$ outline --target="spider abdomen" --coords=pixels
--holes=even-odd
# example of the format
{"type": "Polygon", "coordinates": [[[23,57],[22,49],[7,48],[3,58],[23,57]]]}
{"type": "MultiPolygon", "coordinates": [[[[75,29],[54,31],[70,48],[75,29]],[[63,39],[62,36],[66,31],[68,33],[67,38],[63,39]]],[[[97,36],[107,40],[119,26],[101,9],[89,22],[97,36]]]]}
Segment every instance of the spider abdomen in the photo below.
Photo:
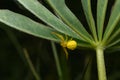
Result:
{"type": "Polygon", "coordinates": [[[76,49],[77,45],[77,42],[74,40],[70,40],[66,43],[68,44],[66,45],[68,49],[72,50],[76,49]]]}

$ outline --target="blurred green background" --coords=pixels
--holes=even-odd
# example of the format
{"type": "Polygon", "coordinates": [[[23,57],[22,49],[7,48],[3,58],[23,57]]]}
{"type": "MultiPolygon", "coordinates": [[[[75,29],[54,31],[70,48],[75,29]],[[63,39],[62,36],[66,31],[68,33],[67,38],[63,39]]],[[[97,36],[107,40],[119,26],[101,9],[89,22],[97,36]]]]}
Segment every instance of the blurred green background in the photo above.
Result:
{"type": "MultiPolygon", "coordinates": [[[[35,37],[21,32],[14,29],[8,28],[2,24],[0,22],[0,80],[35,80],[34,77],[31,72],[28,65],[26,63],[23,58],[19,52],[14,44],[14,41],[11,40],[10,35],[14,36],[18,41],[21,46],[21,48],[23,48],[27,49],[28,52],[31,60],[40,76],[41,76],[42,80],[59,80],[58,78],[56,66],[55,61],[53,55],[51,46],[50,41],[35,37]],[[5,29],[12,32],[14,34],[7,33],[5,29]]],[[[64,72],[66,79],[73,80],[97,80],[97,73],[96,64],[95,53],[94,51],[81,49],[80,50],[76,49],[75,51],[68,51],[70,55],[68,61],[64,60],[64,55],[61,54],[62,51],[60,46],[57,44],[56,44],[62,68],[62,69],[64,72]],[[92,57],[92,62],[93,63],[89,64],[88,68],[86,67],[89,61],[92,57]],[[85,78],[89,76],[90,76],[89,79],[85,78]],[[87,71],[87,74],[84,72],[87,71]],[[90,70],[88,69],[89,67],[90,69],[90,70]],[[90,59],[89,58],[90,55],[90,59]]],[[[108,80],[120,80],[120,50],[119,50],[115,52],[106,52],[105,55],[106,68],[107,72],[108,80]]],[[[18,5],[17,0],[0,0],[0,9],[8,9],[21,14],[25,15],[38,22],[42,22],[44,24],[42,21],[38,20],[35,16],[30,13],[19,4],[18,5]]],[[[88,31],[88,29],[85,18],[82,8],[80,0],[66,0],[66,3],[75,15],[76,15],[86,28],[88,31]]],[[[109,0],[107,12],[106,17],[105,25],[107,24],[110,14],[110,10],[111,10],[113,3],[114,5],[114,0],[109,0]]],[[[92,9],[94,16],[95,20],[96,18],[96,4],[97,0],[91,0],[92,5],[92,9]]],[[[44,5],[51,10],[51,9],[44,0],[39,1],[44,5]]]]}

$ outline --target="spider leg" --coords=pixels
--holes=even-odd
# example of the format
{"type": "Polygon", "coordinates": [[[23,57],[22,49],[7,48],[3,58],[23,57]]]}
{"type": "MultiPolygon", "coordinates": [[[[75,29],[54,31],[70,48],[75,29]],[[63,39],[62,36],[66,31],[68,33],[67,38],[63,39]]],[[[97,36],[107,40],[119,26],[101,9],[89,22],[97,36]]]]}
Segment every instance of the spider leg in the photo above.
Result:
{"type": "Polygon", "coordinates": [[[68,36],[66,34],[65,36],[65,40],[67,43],[68,40],[68,36]]]}
{"type": "Polygon", "coordinates": [[[61,41],[64,41],[64,37],[61,35],[55,32],[51,32],[61,39],[61,41]]]}
{"type": "Polygon", "coordinates": [[[61,39],[61,43],[60,44],[62,47],[65,53],[66,57],[67,60],[68,58],[68,53],[66,48],[68,39],[68,37],[69,36],[65,35],[65,40],[63,36],[57,33],[53,32],[52,33],[54,34],[59,38],[61,39]]]}
{"type": "Polygon", "coordinates": [[[64,53],[65,51],[66,58],[68,61],[68,57],[69,55],[67,49],[64,47],[63,46],[64,53]]]}
{"type": "Polygon", "coordinates": [[[73,40],[73,38],[70,38],[70,40],[73,40]]]}

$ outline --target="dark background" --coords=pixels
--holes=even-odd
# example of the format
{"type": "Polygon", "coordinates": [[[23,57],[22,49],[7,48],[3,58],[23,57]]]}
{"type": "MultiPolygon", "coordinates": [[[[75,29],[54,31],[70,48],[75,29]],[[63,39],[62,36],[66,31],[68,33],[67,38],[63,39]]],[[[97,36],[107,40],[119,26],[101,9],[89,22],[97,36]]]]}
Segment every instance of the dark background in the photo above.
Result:
{"type": "MultiPolygon", "coordinates": [[[[38,72],[42,78],[42,80],[58,80],[58,77],[56,69],[55,61],[53,55],[51,46],[50,41],[35,37],[10,28],[6,29],[9,30],[13,33],[13,36],[17,38],[18,41],[22,48],[26,48],[29,54],[32,61],[38,72]]],[[[29,65],[24,64],[27,63],[23,60],[11,39],[10,39],[9,35],[1,26],[3,26],[3,24],[0,25],[0,80],[35,80],[28,66],[29,65]]],[[[79,77],[81,77],[82,74],[84,74],[84,70],[87,63],[86,64],[86,60],[88,56],[92,56],[91,71],[91,79],[89,80],[97,80],[97,76],[96,61],[95,52],[90,50],[84,50],[80,49],[82,50],[69,51],[70,55],[68,60],[67,62],[61,57],[64,57],[64,55],[58,54],[64,71],[66,72],[65,76],[67,79],[69,74],[70,75],[70,79],[73,80],[80,80],[79,77]],[[67,63],[67,67],[66,65],[67,63]]],[[[107,72],[108,80],[120,80],[120,63],[119,59],[120,55],[118,50],[117,52],[111,53],[107,53],[106,51],[105,56],[106,68],[107,72]]],[[[16,0],[0,0],[0,9],[8,9],[13,11],[27,16],[36,21],[44,24],[43,22],[38,19],[23,7],[19,4],[18,4],[16,0]]],[[[83,24],[88,31],[89,31],[87,23],[85,19],[85,16],[83,12],[80,0],[66,0],[66,3],[71,10],[78,18],[83,24]]],[[[105,25],[105,27],[107,23],[110,15],[110,11],[114,2],[114,0],[109,0],[107,12],[106,16],[105,25]]],[[[92,6],[92,10],[95,21],[96,19],[96,0],[91,0],[92,6]]],[[[41,0],[42,4],[49,8],[51,11],[51,9],[44,0],[41,0]]],[[[60,45],[56,44],[59,53],[61,50],[60,45]]],[[[5,29],[7,27],[6,25],[5,29]]]]}

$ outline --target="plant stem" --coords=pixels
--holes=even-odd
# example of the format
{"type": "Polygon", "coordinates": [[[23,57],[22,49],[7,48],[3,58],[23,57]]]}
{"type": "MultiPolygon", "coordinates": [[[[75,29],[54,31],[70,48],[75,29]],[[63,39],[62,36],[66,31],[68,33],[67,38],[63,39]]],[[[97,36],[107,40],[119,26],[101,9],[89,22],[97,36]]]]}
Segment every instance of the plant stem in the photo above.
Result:
{"type": "Polygon", "coordinates": [[[24,49],[24,53],[27,61],[31,70],[33,74],[36,79],[37,80],[41,80],[33,65],[29,57],[28,53],[26,49],[24,49]]]}
{"type": "Polygon", "coordinates": [[[104,56],[104,52],[103,48],[99,47],[97,47],[96,50],[97,63],[98,75],[99,80],[107,80],[105,67],[104,56]]]}
{"type": "Polygon", "coordinates": [[[14,34],[11,30],[4,29],[6,32],[8,36],[11,40],[16,49],[23,60],[25,64],[26,65],[30,67],[31,71],[32,71],[34,76],[35,76],[36,80],[41,80],[34,68],[28,54],[26,50],[24,48],[24,52],[23,50],[17,39],[14,34]],[[26,60],[27,60],[27,61],[26,62],[26,60]]]}
{"type": "Polygon", "coordinates": [[[25,59],[23,50],[15,35],[14,32],[13,33],[10,29],[6,29],[2,28],[4,30],[5,30],[6,33],[14,46],[19,54],[21,58],[25,64],[26,66],[27,64],[26,59],[25,59]]]}
{"type": "Polygon", "coordinates": [[[63,80],[62,71],[60,65],[59,59],[57,53],[56,46],[55,48],[55,43],[51,41],[52,49],[53,49],[53,53],[55,60],[58,73],[59,79],[59,80],[63,80]]]}

